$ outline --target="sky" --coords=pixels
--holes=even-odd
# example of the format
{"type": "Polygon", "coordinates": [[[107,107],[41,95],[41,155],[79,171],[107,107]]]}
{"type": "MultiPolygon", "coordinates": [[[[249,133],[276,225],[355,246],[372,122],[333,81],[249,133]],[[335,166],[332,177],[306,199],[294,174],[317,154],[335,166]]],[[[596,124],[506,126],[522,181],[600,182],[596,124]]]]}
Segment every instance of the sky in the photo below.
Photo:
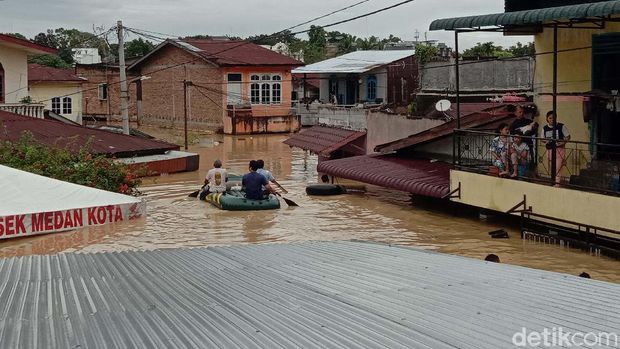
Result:
{"type": "MultiPolygon", "coordinates": [[[[0,32],[19,32],[29,38],[50,28],[74,28],[92,33],[95,27],[111,28],[119,20],[123,21],[124,26],[179,36],[200,34],[217,35],[230,35],[244,37],[252,35],[273,33],[356,3],[361,0],[259,0],[230,0],[226,1],[204,0],[43,0],[0,0],[0,32]]],[[[420,40],[438,40],[450,46],[454,46],[454,32],[440,31],[427,32],[433,19],[503,12],[504,0],[416,0],[399,7],[374,15],[326,29],[344,32],[360,37],[378,36],[386,37],[392,34],[404,40],[415,40],[416,30],[420,40]]],[[[371,0],[358,6],[295,29],[296,30],[308,29],[310,25],[324,25],[346,19],[395,4],[402,0],[371,0]]],[[[462,50],[481,42],[491,41],[503,46],[510,46],[518,41],[525,42],[534,41],[532,36],[503,36],[497,33],[468,33],[459,36],[459,46],[462,50]]]]}

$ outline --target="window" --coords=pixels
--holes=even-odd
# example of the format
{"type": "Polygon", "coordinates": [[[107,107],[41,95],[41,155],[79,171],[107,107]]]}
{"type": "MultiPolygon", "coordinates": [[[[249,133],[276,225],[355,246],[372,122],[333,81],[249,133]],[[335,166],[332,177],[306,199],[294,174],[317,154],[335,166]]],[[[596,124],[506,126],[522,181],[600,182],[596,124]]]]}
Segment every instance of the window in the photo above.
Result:
{"type": "Polygon", "coordinates": [[[107,100],[108,98],[108,85],[104,83],[105,84],[99,84],[98,87],[98,99],[101,100],[107,100]]]}
{"type": "Polygon", "coordinates": [[[377,81],[376,76],[370,74],[367,78],[367,99],[369,102],[373,102],[376,100],[377,96],[377,81]]]}
{"type": "Polygon", "coordinates": [[[64,97],[62,103],[62,114],[71,114],[72,112],[72,101],[71,97],[64,97]]]}
{"type": "Polygon", "coordinates": [[[53,113],[60,114],[61,114],[61,102],[60,97],[55,97],[53,98],[52,99],[52,106],[51,108],[53,113]]]}
{"type": "Polygon", "coordinates": [[[257,75],[251,75],[250,95],[252,104],[260,104],[261,99],[260,98],[261,93],[260,92],[260,85],[258,82],[261,78],[257,75]]]}
{"type": "Polygon", "coordinates": [[[227,76],[227,104],[232,105],[240,104],[242,101],[242,74],[238,73],[229,73],[227,76]]]}
{"type": "Polygon", "coordinates": [[[281,85],[282,77],[279,75],[273,75],[267,74],[257,75],[255,74],[250,76],[251,83],[250,88],[251,104],[280,104],[282,101],[282,83],[281,85]]]}

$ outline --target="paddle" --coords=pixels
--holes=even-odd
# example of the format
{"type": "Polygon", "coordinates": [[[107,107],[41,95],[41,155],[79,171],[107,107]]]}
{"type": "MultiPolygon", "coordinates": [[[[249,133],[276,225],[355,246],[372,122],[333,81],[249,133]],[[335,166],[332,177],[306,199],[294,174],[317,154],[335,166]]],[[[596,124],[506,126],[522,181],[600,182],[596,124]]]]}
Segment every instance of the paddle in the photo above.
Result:
{"type": "Polygon", "coordinates": [[[194,198],[198,197],[198,196],[200,192],[204,187],[204,185],[203,185],[200,190],[195,191],[189,194],[188,197],[190,197],[194,198]]]}
{"type": "Polygon", "coordinates": [[[278,192],[274,192],[274,194],[280,197],[286,202],[288,206],[295,207],[297,207],[300,206],[293,201],[284,197],[279,193],[278,192]]]}
{"type": "Polygon", "coordinates": [[[278,186],[280,189],[284,194],[288,194],[288,191],[284,188],[274,179],[272,179],[271,182],[278,186]]]}

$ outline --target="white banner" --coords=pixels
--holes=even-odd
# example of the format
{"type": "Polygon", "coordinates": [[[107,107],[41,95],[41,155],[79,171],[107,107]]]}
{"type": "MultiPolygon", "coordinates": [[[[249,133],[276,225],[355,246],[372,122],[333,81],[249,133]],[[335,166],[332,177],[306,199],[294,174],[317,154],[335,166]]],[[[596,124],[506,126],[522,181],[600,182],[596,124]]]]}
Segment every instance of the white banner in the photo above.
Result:
{"type": "Polygon", "coordinates": [[[141,202],[73,209],[60,211],[44,212],[15,215],[11,215],[0,217],[0,239],[19,237],[47,233],[71,230],[92,226],[97,226],[140,218],[146,214],[146,203],[142,200],[141,202]]]}

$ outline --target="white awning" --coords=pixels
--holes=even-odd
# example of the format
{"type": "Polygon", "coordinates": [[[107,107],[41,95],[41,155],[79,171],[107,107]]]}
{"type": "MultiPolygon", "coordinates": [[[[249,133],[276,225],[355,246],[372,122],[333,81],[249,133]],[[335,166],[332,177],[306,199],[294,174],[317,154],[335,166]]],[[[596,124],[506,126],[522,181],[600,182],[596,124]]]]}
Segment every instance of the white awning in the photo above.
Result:
{"type": "Polygon", "coordinates": [[[42,176],[0,165],[0,194],[3,199],[0,203],[0,239],[77,229],[89,226],[101,225],[123,221],[141,217],[146,214],[146,205],[144,201],[135,197],[70,183],[42,176]]]}

